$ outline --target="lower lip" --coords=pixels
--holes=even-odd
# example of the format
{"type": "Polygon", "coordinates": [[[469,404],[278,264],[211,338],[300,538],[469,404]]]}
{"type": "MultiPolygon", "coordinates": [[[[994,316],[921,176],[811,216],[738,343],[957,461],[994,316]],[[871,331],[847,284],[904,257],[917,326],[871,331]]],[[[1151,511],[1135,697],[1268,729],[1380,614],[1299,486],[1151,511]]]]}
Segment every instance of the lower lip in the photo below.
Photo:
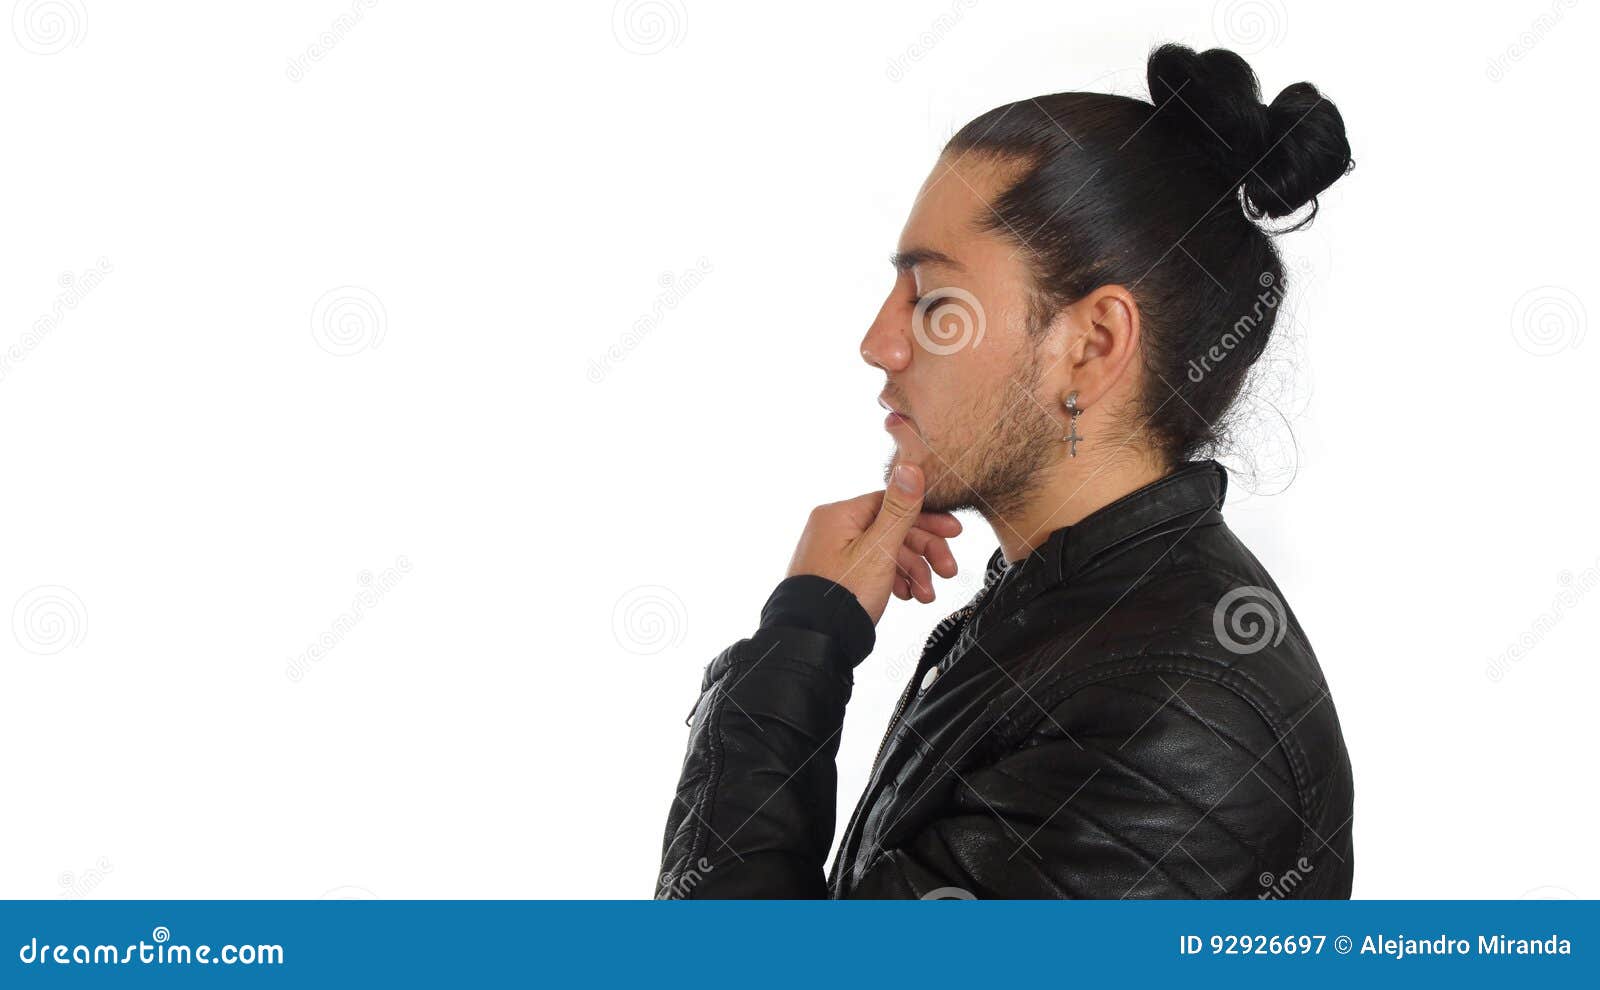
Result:
{"type": "Polygon", "coordinates": [[[886,418],[884,423],[885,429],[892,429],[903,424],[909,423],[908,419],[898,413],[891,411],[886,418]]]}

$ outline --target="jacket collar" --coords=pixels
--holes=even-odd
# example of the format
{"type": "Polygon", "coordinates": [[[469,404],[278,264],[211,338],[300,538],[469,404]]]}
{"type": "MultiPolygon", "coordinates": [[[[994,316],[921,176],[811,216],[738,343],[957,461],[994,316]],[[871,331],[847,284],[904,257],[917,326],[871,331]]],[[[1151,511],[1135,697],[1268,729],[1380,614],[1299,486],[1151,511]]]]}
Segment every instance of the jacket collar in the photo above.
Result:
{"type": "Polygon", "coordinates": [[[1115,549],[1137,539],[1218,520],[1227,489],[1227,470],[1213,459],[1185,463],[1167,475],[1099,509],[1073,525],[1057,529],[1026,557],[1007,567],[1000,549],[996,548],[988,563],[989,574],[999,574],[990,601],[980,610],[991,617],[1006,616],[1054,586],[1068,582],[1115,549]]]}

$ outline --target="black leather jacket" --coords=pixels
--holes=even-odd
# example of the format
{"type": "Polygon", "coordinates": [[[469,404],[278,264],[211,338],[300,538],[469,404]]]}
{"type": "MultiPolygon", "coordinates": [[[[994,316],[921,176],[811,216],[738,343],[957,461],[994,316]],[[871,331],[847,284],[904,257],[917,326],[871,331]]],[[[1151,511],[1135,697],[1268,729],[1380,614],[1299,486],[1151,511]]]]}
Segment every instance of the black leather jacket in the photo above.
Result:
{"type": "Polygon", "coordinates": [[[759,631],[725,650],[705,670],[683,769],[666,827],[657,897],[914,898],[1349,897],[1353,872],[1351,768],[1328,686],[1307,639],[1265,570],[1222,521],[1225,469],[1197,461],[1051,535],[1032,555],[1007,568],[996,550],[984,590],[929,637],[827,877],[823,870],[835,829],[836,755],[855,666],[873,646],[871,621],[848,590],[817,576],[784,580],[767,604],[759,631]]]}

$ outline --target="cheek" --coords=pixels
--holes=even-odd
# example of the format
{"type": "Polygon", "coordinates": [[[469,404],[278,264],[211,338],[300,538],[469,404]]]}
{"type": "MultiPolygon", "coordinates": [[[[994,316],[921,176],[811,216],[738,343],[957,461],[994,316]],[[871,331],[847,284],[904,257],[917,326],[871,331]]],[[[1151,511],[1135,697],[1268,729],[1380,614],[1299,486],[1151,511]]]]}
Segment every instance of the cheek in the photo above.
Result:
{"type": "Polygon", "coordinates": [[[979,348],[941,357],[929,362],[928,374],[924,381],[926,400],[922,420],[925,435],[950,443],[964,444],[993,426],[994,420],[1012,400],[1028,401],[1020,395],[1012,366],[997,349],[979,348]]]}

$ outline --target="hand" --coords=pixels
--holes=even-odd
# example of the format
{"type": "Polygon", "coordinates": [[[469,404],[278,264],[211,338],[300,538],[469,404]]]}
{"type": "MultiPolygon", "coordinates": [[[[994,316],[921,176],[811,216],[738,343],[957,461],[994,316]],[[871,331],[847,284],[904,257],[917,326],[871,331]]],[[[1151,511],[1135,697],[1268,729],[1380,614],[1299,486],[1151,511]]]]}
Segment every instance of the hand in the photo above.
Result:
{"type": "Polygon", "coordinates": [[[886,490],[814,508],[790,564],[788,575],[813,574],[832,580],[852,591],[875,625],[885,610],[891,592],[904,601],[914,597],[925,604],[935,600],[930,571],[948,579],[957,574],[957,564],[945,541],[963,531],[961,524],[951,513],[920,513],[925,481],[919,466],[898,463],[886,490]]]}

